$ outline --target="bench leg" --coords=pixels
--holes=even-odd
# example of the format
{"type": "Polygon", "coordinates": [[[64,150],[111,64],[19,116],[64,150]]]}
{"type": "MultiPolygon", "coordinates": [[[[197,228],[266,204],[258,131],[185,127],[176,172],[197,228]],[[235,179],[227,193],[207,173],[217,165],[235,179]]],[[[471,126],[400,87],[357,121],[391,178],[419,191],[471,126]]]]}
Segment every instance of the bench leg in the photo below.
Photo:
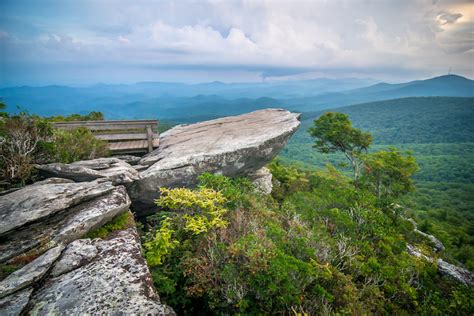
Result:
{"type": "Polygon", "coordinates": [[[153,132],[151,126],[147,126],[146,131],[147,129],[147,134],[148,148],[148,152],[152,152],[153,150],[153,132]]]}

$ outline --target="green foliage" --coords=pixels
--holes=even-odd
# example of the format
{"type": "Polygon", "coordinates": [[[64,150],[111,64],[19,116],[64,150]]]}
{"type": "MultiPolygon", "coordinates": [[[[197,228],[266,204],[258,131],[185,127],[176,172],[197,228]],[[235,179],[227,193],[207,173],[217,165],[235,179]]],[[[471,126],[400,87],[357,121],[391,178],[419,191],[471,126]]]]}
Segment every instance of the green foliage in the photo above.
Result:
{"type": "Polygon", "coordinates": [[[106,224],[86,234],[83,238],[92,238],[90,239],[100,238],[105,239],[111,233],[117,231],[126,229],[134,226],[134,220],[133,216],[130,211],[128,211],[118,216],[113,219],[113,220],[106,224]]]}
{"type": "Polygon", "coordinates": [[[327,153],[342,152],[350,162],[354,173],[354,179],[357,180],[359,176],[360,161],[359,161],[358,157],[362,152],[366,152],[372,141],[372,136],[368,133],[364,132],[359,129],[353,127],[351,122],[346,114],[334,112],[327,112],[314,121],[314,126],[308,129],[309,134],[316,139],[314,147],[323,153],[327,153]]]}
{"type": "Polygon", "coordinates": [[[396,148],[391,148],[387,151],[380,151],[373,153],[367,154],[363,156],[364,170],[361,182],[374,192],[379,199],[387,200],[397,198],[409,192],[415,190],[411,176],[418,170],[418,166],[414,158],[410,152],[407,152],[405,156],[400,153],[396,148]]]}
{"type": "MultiPolygon", "coordinates": [[[[178,304],[184,304],[189,300],[185,294],[185,288],[178,286],[185,273],[183,265],[175,265],[188,254],[196,244],[205,235],[226,227],[228,223],[224,218],[227,212],[225,207],[226,199],[222,193],[202,185],[194,191],[182,188],[172,189],[161,188],[161,197],[155,202],[163,211],[159,214],[152,217],[148,222],[152,229],[143,236],[145,254],[148,264],[153,267],[152,275],[159,292],[164,295],[173,293],[171,302],[178,304]]],[[[222,184],[220,178],[213,179],[211,175],[204,176],[206,182],[218,183],[222,184]]],[[[233,185],[225,179],[228,185],[233,185]]],[[[231,192],[229,189],[224,191],[231,192]]]]}
{"type": "MultiPolygon", "coordinates": [[[[474,143],[468,142],[474,138],[474,131],[468,122],[472,120],[474,114],[472,104],[474,98],[456,98],[435,97],[431,98],[406,98],[340,108],[337,110],[350,115],[355,126],[369,130],[374,136],[374,144],[368,152],[384,151],[389,150],[389,146],[383,144],[394,144],[402,151],[412,151],[420,169],[413,177],[418,190],[410,193],[399,202],[409,210],[409,215],[421,224],[429,223],[431,227],[429,232],[442,240],[446,248],[445,255],[454,261],[458,261],[466,265],[469,269],[474,270],[474,234],[472,210],[474,210],[474,143]],[[448,141],[452,143],[439,143],[448,141]]],[[[342,153],[324,154],[313,150],[310,137],[305,131],[312,123],[312,115],[304,115],[303,125],[282,152],[281,162],[298,163],[309,170],[329,164],[341,167],[346,174],[350,170],[343,166],[346,159],[342,153]]]]}
{"type": "Polygon", "coordinates": [[[7,187],[12,186],[21,186],[31,181],[33,174],[33,164],[47,161],[51,155],[52,127],[43,119],[24,112],[13,116],[3,115],[0,119],[0,179],[7,187]]]}
{"type": "Polygon", "coordinates": [[[353,127],[348,115],[336,112],[327,112],[314,121],[314,126],[308,129],[309,134],[316,139],[315,148],[324,153],[331,153],[339,151],[343,152],[360,153],[367,150],[372,140],[371,135],[353,127]]]}
{"type": "Polygon", "coordinates": [[[5,104],[0,103],[0,187],[5,188],[22,186],[33,181],[35,174],[33,165],[54,162],[61,162],[68,163],[79,160],[96,158],[106,156],[108,152],[107,143],[95,138],[89,130],[82,128],[70,131],[57,130],[51,125],[51,121],[61,121],[103,119],[102,112],[93,112],[83,116],[76,114],[65,117],[60,116],[49,118],[44,118],[24,112],[11,116],[4,112],[5,104]]]}
{"type": "Polygon", "coordinates": [[[143,246],[145,250],[145,255],[149,266],[152,267],[158,266],[163,264],[163,259],[171,253],[171,251],[179,245],[179,241],[173,239],[173,233],[175,233],[175,230],[171,229],[172,224],[171,220],[173,220],[169,217],[162,220],[160,224],[160,228],[156,230],[153,238],[149,238],[147,242],[143,243],[143,246]]]}
{"type": "Polygon", "coordinates": [[[212,189],[221,193],[225,197],[227,205],[234,207],[238,205],[244,201],[244,195],[254,190],[253,184],[249,179],[240,177],[231,179],[222,175],[216,175],[208,173],[204,173],[198,177],[199,181],[199,187],[212,189]]]}
{"type": "MultiPolygon", "coordinates": [[[[472,142],[474,131],[474,127],[472,123],[474,119],[474,98],[458,97],[410,97],[359,104],[337,108],[337,111],[348,115],[356,128],[369,131],[373,136],[374,144],[386,144],[425,143],[459,143],[472,142]]],[[[313,125],[313,121],[325,112],[321,111],[312,113],[304,113],[301,127],[289,143],[313,143],[311,138],[306,131],[313,125]]]]}
{"type": "Polygon", "coordinates": [[[157,205],[165,209],[180,213],[180,220],[184,221],[182,228],[186,231],[196,235],[206,232],[211,229],[225,227],[228,223],[222,218],[227,211],[223,206],[226,200],[224,196],[219,192],[212,189],[202,188],[196,191],[192,191],[184,188],[169,189],[165,188],[160,188],[161,197],[156,202],[157,205]]]}
{"type": "Polygon", "coordinates": [[[474,184],[454,183],[444,183],[419,181],[416,185],[418,189],[404,197],[401,202],[409,211],[408,215],[416,219],[419,224],[419,229],[432,234],[442,241],[446,248],[445,255],[449,258],[462,263],[470,270],[474,271],[474,214],[472,211],[474,208],[474,184]]]}
{"type": "MultiPolygon", "coordinates": [[[[472,308],[473,290],[437,276],[435,266],[410,256],[406,251],[406,243],[421,243],[413,237],[411,224],[401,218],[395,206],[378,204],[376,195],[364,187],[357,187],[346,177],[330,166],[327,170],[305,171],[275,161],[269,166],[283,191],[272,193],[276,199],[262,196],[247,188],[244,181],[236,181],[220,176],[205,174],[196,190],[181,189],[169,190],[157,201],[164,211],[150,223],[150,231],[144,235],[144,248],[160,298],[181,314],[207,313],[212,314],[283,314],[294,312],[304,314],[405,314],[409,313],[430,314],[454,314],[457,308],[460,314],[470,314],[472,308]],[[223,208],[225,203],[228,210],[221,214],[226,224],[197,230],[187,228],[186,217],[205,214],[204,209],[211,207],[223,208]],[[232,204],[216,198],[218,191],[202,193],[209,188],[218,189],[222,196],[237,197],[244,201],[232,204]],[[296,184],[298,177],[304,186],[296,184]]],[[[429,249],[427,245],[418,246],[429,249]]]]}
{"type": "Polygon", "coordinates": [[[279,201],[283,200],[285,196],[303,190],[307,190],[309,186],[309,182],[304,175],[304,174],[294,167],[283,165],[279,160],[275,160],[267,166],[272,173],[273,179],[273,185],[272,194],[275,199],[279,201]]]}
{"type": "Polygon", "coordinates": [[[53,116],[46,118],[48,121],[55,122],[79,121],[93,121],[104,120],[104,116],[102,112],[93,111],[85,115],[76,114],[72,114],[67,116],[53,116]]]}
{"type": "Polygon", "coordinates": [[[91,131],[83,127],[82,127],[71,130],[54,130],[54,156],[55,161],[66,163],[69,163],[80,160],[88,160],[106,156],[109,154],[107,142],[95,138],[91,131]]]}
{"type": "MultiPolygon", "coordinates": [[[[110,155],[107,142],[95,138],[91,131],[83,127],[72,130],[62,130],[58,129],[54,130],[54,160],[58,162],[69,163],[76,161],[93,159],[110,155]]],[[[47,121],[54,122],[81,121],[89,121],[104,120],[104,115],[100,112],[95,112],[93,111],[85,115],[73,114],[66,116],[54,116],[46,118],[47,121]]]]}
{"type": "Polygon", "coordinates": [[[371,134],[354,128],[347,115],[340,113],[334,113],[330,112],[322,115],[314,122],[314,126],[308,130],[311,136],[316,137],[316,143],[315,147],[322,153],[327,153],[342,152],[351,163],[354,174],[355,185],[363,185],[373,191],[379,200],[384,203],[390,203],[392,200],[413,190],[414,186],[411,177],[418,170],[418,166],[414,158],[410,152],[406,152],[405,156],[401,154],[399,150],[393,147],[386,151],[380,151],[368,154],[361,151],[367,152],[372,139],[371,134]],[[363,164],[362,179],[359,179],[361,173],[360,169],[363,164]]]}

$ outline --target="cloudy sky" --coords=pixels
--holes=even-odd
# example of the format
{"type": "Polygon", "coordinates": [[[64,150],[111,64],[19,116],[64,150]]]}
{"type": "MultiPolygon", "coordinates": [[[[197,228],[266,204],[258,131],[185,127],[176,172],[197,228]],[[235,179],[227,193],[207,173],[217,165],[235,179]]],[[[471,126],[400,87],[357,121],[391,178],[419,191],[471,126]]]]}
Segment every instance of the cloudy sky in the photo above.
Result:
{"type": "Polygon", "coordinates": [[[202,82],[218,80],[229,82],[298,79],[322,77],[357,77],[372,78],[394,82],[446,74],[451,66],[452,72],[474,78],[474,4],[468,0],[347,0],[306,1],[292,0],[258,1],[254,0],[146,1],[97,0],[93,1],[49,0],[0,0],[0,86],[17,85],[124,83],[143,81],[163,81],[202,82]]]}

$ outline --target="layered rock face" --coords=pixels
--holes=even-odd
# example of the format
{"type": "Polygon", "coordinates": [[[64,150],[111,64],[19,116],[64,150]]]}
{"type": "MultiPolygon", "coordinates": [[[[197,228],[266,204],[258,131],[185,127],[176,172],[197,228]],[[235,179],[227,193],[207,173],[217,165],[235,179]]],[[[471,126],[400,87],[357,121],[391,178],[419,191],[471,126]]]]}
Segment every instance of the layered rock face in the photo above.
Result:
{"type": "Polygon", "coordinates": [[[175,313],[169,308],[159,302],[159,297],[154,289],[152,279],[145,261],[141,254],[141,247],[139,237],[135,229],[131,228],[116,233],[107,240],[96,239],[92,241],[88,239],[79,240],[70,244],[53,268],[50,276],[41,288],[33,293],[30,298],[30,313],[36,315],[63,314],[72,315],[95,314],[121,314],[128,315],[132,314],[149,315],[171,315],[175,313]]]}
{"type": "Polygon", "coordinates": [[[67,179],[50,178],[0,197],[0,264],[26,264],[0,281],[0,315],[18,315],[23,313],[46,314],[87,314],[91,313],[108,314],[121,313],[134,314],[173,314],[172,310],[161,304],[152,284],[148,268],[141,254],[141,247],[135,228],[120,232],[106,240],[80,240],[85,234],[107,223],[115,217],[128,211],[131,202],[124,186],[114,186],[112,182],[105,179],[77,183],[67,179]]]}
{"type": "Polygon", "coordinates": [[[242,115],[222,118],[195,124],[178,126],[161,135],[160,140],[160,147],[140,160],[139,164],[150,167],[140,173],[140,179],[134,182],[129,191],[133,202],[134,210],[145,210],[153,206],[153,201],[159,196],[159,187],[189,187],[197,184],[197,177],[204,172],[217,173],[232,177],[247,175],[255,172],[264,166],[277,155],[300,125],[299,115],[280,109],[266,109],[242,115]]]}
{"type": "MultiPolygon", "coordinates": [[[[131,183],[139,178],[138,171],[133,168],[130,164],[117,158],[101,158],[87,161],[79,161],[69,164],[57,163],[53,163],[45,165],[40,165],[36,166],[42,176],[47,177],[56,177],[74,180],[78,182],[87,181],[92,181],[96,179],[103,178],[111,181],[115,185],[126,185],[131,183]]],[[[132,162],[134,158],[128,158],[128,161],[132,162]]]]}
{"type": "Polygon", "coordinates": [[[75,183],[69,180],[52,178],[26,187],[22,189],[0,197],[0,263],[21,261],[25,257],[34,257],[51,248],[61,244],[66,244],[103,225],[116,216],[128,210],[131,202],[123,186],[114,187],[111,182],[101,180],[89,182],[75,183]]]}

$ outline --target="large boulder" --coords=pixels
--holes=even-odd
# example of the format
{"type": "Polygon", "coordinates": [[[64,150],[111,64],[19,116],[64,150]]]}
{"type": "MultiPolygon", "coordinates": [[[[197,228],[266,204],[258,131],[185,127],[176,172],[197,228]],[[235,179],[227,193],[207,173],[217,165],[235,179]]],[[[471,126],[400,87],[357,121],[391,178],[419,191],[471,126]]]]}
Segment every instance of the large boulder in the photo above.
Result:
{"type": "Polygon", "coordinates": [[[90,160],[73,162],[69,164],[59,163],[54,163],[43,165],[38,165],[34,166],[39,170],[40,175],[47,178],[54,177],[69,179],[77,182],[90,181],[101,178],[104,178],[111,181],[115,185],[127,185],[138,179],[139,175],[138,171],[126,162],[120,159],[111,157],[113,158],[101,158],[90,160]]]}
{"type": "Polygon", "coordinates": [[[51,277],[43,282],[42,286],[31,295],[28,313],[36,315],[62,314],[67,315],[123,315],[174,315],[173,310],[160,303],[159,297],[155,290],[147,264],[141,254],[140,240],[135,228],[129,229],[117,232],[107,240],[97,239],[92,241],[87,240],[70,244],[56,264],[51,277]],[[88,252],[93,248],[92,254],[88,252]]]}
{"type": "MultiPolygon", "coordinates": [[[[79,239],[89,232],[109,222],[118,215],[128,211],[131,202],[124,186],[114,186],[111,181],[103,179],[78,183],[64,179],[51,178],[0,196],[0,215],[1,221],[0,250],[0,264],[10,264],[18,268],[0,281],[0,315],[47,314],[173,314],[173,310],[160,303],[158,295],[154,289],[147,265],[141,254],[140,240],[134,227],[113,232],[104,240],[79,239]]],[[[128,213],[127,227],[133,226],[133,215],[128,213]]]]}
{"type": "Polygon", "coordinates": [[[6,195],[0,196],[0,236],[12,230],[16,229],[29,223],[40,221],[45,218],[52,216],[63,210],[93,199],[112,191],[114,187],[111,182],[104,182],[96,181],[92,182],[76,183],[68,182],[63,180],[59,180],[54,182],[39,182],[6,195]]]}
{"type": "Polygon", "coordinates": [[[251,174],[263,167],[277,155],[300,125],[299,115],[282,109],[265,109],[242,115],[222,118],[189,125],[180,125],[162,134],[160,138],[160,147],[151,153],[142,158],[138,165],[150,166],[140,173],[140,179],[136,180],[129,189],[135,211],[145,210],[152,206],[154,200],[159,196],[159,187],[187,187],[194,186],[197,182],[197,177],[204,172],[216,173],[231,177],[251,174]]]}
{"type": "Polygon", "coordinates": [[[2,218],[1,226],[3,234],[0,239],[0,263],[18,261],[23,257],[31,258],[37,256],[51,248],[61,244],[66,244],[105,224],[115,217],[128,210],[131,203],[125,188],[121,186],[114,187],[111,182],[101,180],[79,183],[69,182],[59,179],[49,179],[0,197],[0,218],[2,218]]]}

